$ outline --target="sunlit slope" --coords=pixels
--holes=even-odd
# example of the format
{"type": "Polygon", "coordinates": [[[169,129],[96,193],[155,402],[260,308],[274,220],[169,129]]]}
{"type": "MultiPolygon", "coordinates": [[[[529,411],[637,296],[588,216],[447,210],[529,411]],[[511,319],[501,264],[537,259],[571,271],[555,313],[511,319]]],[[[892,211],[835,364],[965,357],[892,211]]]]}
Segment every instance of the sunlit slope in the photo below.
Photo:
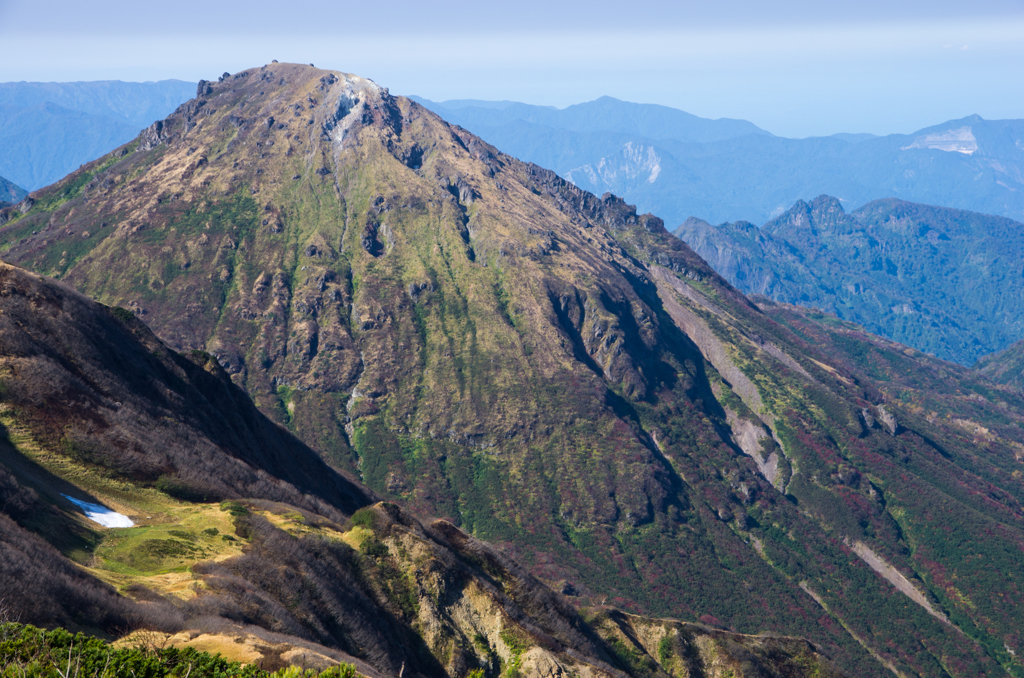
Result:
{"type": "MultiPolygon", "coordinates": [[[[807,340],[773,321],[729,285],[651,215],[642,215],[612,196],[596,198],[538,167],[521,163],[366,79],[301,66],[274,64],[200,86],[198,97],[133,143],[32,196],[34,205],[2,229],[6,258],[61,278],[102,301],[130,309],[174,348],[208,350],[259,405],[338,466],[359,474],[370,488],[423,514],[445,517],[477,536],[501,543],[536,574],[585,601],[719,625],[745,632],[770,631],[806,637],[855,675],[993,675],[1020,668],[1014,656],[1019,605],[1003,605],[996,624],[983,615],[1012,595],[1018,576],[955,585],[973,605],[953,598],[914,561],[901,514],[926,526],[947,524],[922,508],[890,501],[894,472],[861,451],[864,445],[904,456],[923,443],[908,425],[888,431],[886,421],[905,421],[900,404],[807,340]]],[[[992,544],[1007,553],[1017,546],[1020,480],[999,478],[1000,507],[978,502],[976,469],[939,454],[940,476],[907,471],[922,502],[946,496],[949,482],[971,489],[952,496],[953,508],[1004,522],[992,544]]],[[[954,549],[935,561],[953,569],[963,553],[954,549]]]]}
{"type": "Polygon", "coordinates": [[[996,382],[1009,385],[1024,390],[1024,340],[1014,343],[1002,351],[982,357],[974,367],[996,382]]]}

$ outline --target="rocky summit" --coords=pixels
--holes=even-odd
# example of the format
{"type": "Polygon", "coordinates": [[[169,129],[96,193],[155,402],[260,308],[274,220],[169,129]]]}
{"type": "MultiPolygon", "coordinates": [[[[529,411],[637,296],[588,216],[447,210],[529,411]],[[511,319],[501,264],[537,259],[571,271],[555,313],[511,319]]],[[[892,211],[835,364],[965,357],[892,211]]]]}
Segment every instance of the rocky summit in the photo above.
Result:
{"type": "MultiPolygon", "coordinates": [[[[966,676],[1020,674],[1024,609],[1017,602],[1024,578],[1019,562],[1024,536],[1024,405],[1018,393],[981,379],[954,389],[949,366],[825,316],[753,304],[651,215],[641,215],[615,196],[594,197],[539,167],[517,161],[417,105],[357,76],[289,64],[272,64],[199,84],[197,97],[129,143],[1,213],[0,241],[6,260],[55,277],[108,305],[125,308],[175,350],[208,352],[265,414],[288,428],[334,467],[358,476],[374,493],[488,541],[579,606],[611,604],[624,611],[683,619],[730,633],[770,632],[803,637],[851,675],[966,676]]],[[[198,493],[196,478],[176,479],[175,492],[198,493]]]]}

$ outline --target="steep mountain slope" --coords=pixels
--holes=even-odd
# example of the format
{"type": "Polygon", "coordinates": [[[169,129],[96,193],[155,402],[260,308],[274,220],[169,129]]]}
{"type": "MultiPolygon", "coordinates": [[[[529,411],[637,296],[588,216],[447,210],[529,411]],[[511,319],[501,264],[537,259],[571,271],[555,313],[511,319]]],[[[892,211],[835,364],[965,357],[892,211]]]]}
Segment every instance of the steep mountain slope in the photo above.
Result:
{"type": "Polygon", "coordinates": [[[134,138],[141,129],[164,117],[195,92],[195,84],[174,80],[157,82],[131,83],[112,81],[66,83],[0,83],[0,174],[29,189],[36,189],[58,180],[81,165],[134,138]]]}
{"type": "Polygon", "coordinates": [[[16,203],[23,199],[28,192],[4,178],[0,176],[0,206],[16,203]]]}
{"type": "Polygon", "coordinates": [[[957,427],[935,433],[861,372],[849,370],[750,303],[654,218],[609,195],[598,199],[539,167],[518,162],[415,104],[358,77],[287,64],[273,64],[199,86],[198,97],[124,147],[32,196],[20,209],[0,210],[4,256],[134,312],[173,347],[210,351],[256,402],[336,465],[358,473],[376,493],[408,503],[419,515],[445,516],[475,536],[497,541],[532,572],[587,601],[753,632],[766,630],[807,637],[853,675],[1019,675],[1023,609],[1015,601],[1024,576],[1019,567],[1024,491],[1013,446],[1024,443],[1020,403],[994,386],[988,396],[1007,407],[1003,425],[983,444],[957,427]],[[1001,576],[978,576],[977,543],[1001,576]],[[964,525],[953,542],[944,529],[964,525]]]}
{"type": "Polygon", "coordinates": [[[689,624],[627,616],[606,608],[585,622],[564,598],[541,585],[514,562],[441,520],[425,526],[393,504],[369,505],[373,494],[327,467],[314,452],[261,416],[208,355],[175,355],[124,309],[107,309],[47,279],[0,264],[0,415],[5,429],[0,446],[0,613],[38,623],[86,626],[119,633],[141,626],[148,643],[210,648],[269,669],[289,662],[322,666],[341,660],[354,661],[364,675],[464,676],[476,668],[493,677],[505,666],[529,675],[645,676],[690,675],[800,676],[839,675],[807,642],[796,639],[741,636],[689,624]],[[138,523],[108,530],[95,526],[101,501],[138,523]],[[78,568],[38,536],[42,535],[80,563],[78,568]],[[86,501],[90,520],[78,513],[75,502],[86,501]]]}
{"type": "Polygon", "coordinates": [[[997,383],[1010,385],[1019,389],[1024,389],[1024,340],[1021,340],[996,353],[984,356],[976,363],[975,368],[997,383]]]}
{"type": "Polygon", "coordinates": [[[768,134],[744,121],[701,121],[680,111],[623,102],[605,103],[600,115],[581,124],[579,113],[596,107],[607,98],[559,111],[509,102],[497,107],[493,102],[423,102],[449,121],[460,124],[507,153],[552,169],[582,188],[598,194],[609,190],[676,225],[694,213],[714,223],[738,220],[763,222],[780,214],[802,196],[823,194],[838,196],[850,207],[886,196],[997,215],[1024,221],[1024,192],[1020,189],[1024,166],[1024,120],[987,121],[975,115],[903,135],[838,134],[828,137],[789,139],[768,134]],[[658,109],[658,124],[640,125],[635,122],[648,109],[658,109]],[[623,117],[635,124],[620,124],[623,117]]]}
{"type": "Polygon", "coordinates": [[[1024,294],[1024,265],[1019,254],[1024,251],[1024,225],[1004,218],[889,199],[874,201],[848,214],[837,199],[822,195],[810,203],[799,201],[786,213],[759,228],[745,222],[713,226],[699,219],[689,219],[675,232],[730,281],[745,292],[765,295],[779,301],[815,307],[864,326],[873,332],[955,362],[971,365],[982,355],[1001,349],[1024,335],[1024,311],[1019,302],[1024,294]]]}

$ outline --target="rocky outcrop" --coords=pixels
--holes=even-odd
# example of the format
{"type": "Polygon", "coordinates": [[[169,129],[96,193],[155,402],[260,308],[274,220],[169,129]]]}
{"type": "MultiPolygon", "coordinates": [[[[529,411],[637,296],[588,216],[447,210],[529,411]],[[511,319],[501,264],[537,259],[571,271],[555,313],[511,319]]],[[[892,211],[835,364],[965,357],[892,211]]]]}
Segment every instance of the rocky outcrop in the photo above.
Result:
{"type": "Polygon", "coordinates": [[[164,129],[164,121],[158,120],[152,124],[142,132],[139,138],[138,150],[141,152],[149,151],[166,142],[166,133],[164,129]]]}

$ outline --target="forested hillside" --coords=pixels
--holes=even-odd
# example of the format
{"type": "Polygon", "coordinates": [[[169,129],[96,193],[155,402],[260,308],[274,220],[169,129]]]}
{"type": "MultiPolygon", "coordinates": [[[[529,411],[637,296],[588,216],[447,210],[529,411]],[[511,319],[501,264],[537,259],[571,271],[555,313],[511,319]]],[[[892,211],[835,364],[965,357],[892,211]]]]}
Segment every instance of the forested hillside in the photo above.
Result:
{"type": "Polygon", "coordinates": [[[810,202],[798,201],[790,210],[759,228],[745,221],[714,226],[700,219],[690,219],[674,231],[722,275],[746,293],[766,295],[777,301],[818,308],[914,348],[967,366],[980,357],[1004,348],[1024,336],[1024,310],[1019,302],[1024,294],[1024,265],[1019,253],[1024,251],[1024,225],[1006,218],[888,199],[874,201],[848,214],[838,199],[822,195],[810,202]]]}

